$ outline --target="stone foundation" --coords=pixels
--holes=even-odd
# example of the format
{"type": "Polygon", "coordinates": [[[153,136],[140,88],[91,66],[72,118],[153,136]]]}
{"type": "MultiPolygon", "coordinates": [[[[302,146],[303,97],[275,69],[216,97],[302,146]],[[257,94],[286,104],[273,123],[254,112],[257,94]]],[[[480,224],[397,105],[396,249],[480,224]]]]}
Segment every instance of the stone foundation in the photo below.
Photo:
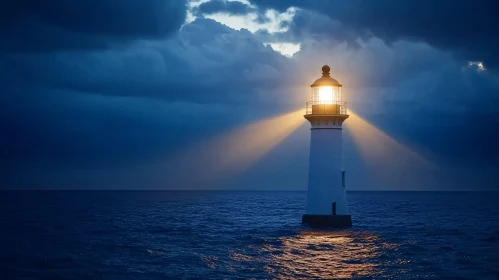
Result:
{"type": "Polygon", "coordinates": [[[314,215],[304,214],[302,217],[302,222],[303,224],[307,224],[311,226],[336,227],[348,227],[352,226],[352,224],[351,215],[314,215]]]}

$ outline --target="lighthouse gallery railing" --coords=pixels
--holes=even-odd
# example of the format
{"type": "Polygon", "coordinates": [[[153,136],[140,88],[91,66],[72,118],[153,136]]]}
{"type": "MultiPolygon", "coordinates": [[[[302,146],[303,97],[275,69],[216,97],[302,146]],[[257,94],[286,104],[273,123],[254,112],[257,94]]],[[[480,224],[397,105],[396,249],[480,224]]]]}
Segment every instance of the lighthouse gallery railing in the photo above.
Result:
{"type": "Polygon", "coordinates": [[[347,103],[342,101],[329,101],[326,105],[325,102],[319,101],[309,101],[311,102],[306,102],[306,115],[347,115],[347,103]]]}

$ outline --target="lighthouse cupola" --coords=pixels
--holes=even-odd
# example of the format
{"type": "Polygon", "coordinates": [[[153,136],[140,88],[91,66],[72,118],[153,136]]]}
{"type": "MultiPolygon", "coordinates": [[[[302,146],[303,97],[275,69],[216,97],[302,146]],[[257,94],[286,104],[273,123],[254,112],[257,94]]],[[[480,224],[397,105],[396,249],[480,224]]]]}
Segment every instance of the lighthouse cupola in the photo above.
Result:
{"type": "Polygon", "coordinates": [[[330,68],[327,64],[322,67],[322,76],[311,85],[311,95],[306,107],[306,118],[314,125],[326,124],[327,125],[340,125],[348,117],[347,113],[346,104],[343,100],[342,93],[342,85],[337,80],[330,77],[330,68]]]}

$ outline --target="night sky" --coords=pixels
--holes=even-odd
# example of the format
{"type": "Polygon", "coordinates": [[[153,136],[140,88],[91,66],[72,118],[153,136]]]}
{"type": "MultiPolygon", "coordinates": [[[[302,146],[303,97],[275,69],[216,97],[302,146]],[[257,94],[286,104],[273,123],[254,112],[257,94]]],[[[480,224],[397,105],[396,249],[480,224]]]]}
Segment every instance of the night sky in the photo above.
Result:
{"type": "MultiPolygon", "coordinates": [[[[204,147],[237,129],[304,108],[310,93],[309,85],[321,75],[320,68],[327,63],[331,68],[331,75],[344,85],[344,97],[350,109],[399,143],[431,163],[427,166],[405,164],[408,157],[401,155],[395,160],[368,158],[353,140],[348,119],[344,133],[344,165],[348,172],[347,187],[352,190],[499,190],[499,2],[495,0],[428,0],[410,1],[388,0],[307,0],[193,1],[171,0],[20,0],[0,2],[0,189],[233,189],[256,190],[306,190],[310,130],[305,121],[287,137],[237,172],[216,170],[217,180],[188,182],[181,178],[195,177],[214,162],[200,160],[193,149],[204,147]]],[[[392,153],[389,145],[379,153],[388,155],[392,153]]],[[[362,141],[377,141],[365,134],[362,141]]],[[[224,153],[224,145],[218,145],[217,152],[224,153]]]]}

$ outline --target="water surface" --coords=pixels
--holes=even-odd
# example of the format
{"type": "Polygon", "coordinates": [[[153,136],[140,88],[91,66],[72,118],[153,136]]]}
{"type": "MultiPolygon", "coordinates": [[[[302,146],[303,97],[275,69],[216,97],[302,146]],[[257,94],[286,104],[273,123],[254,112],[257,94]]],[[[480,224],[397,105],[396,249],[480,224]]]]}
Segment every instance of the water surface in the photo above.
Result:
{"type": "Polygon", "coordinates": [[[352,192],[348,195],[354,226],[350,229],[335,230],[313,229],[300,224],[305,205],[306,192],[203,192],[45,191],[3,191],[0,196],[0,279],[239,279],[315,279],[319,278],[340,279],[499,279],[499,193],[387,192],[352,192]]]}

